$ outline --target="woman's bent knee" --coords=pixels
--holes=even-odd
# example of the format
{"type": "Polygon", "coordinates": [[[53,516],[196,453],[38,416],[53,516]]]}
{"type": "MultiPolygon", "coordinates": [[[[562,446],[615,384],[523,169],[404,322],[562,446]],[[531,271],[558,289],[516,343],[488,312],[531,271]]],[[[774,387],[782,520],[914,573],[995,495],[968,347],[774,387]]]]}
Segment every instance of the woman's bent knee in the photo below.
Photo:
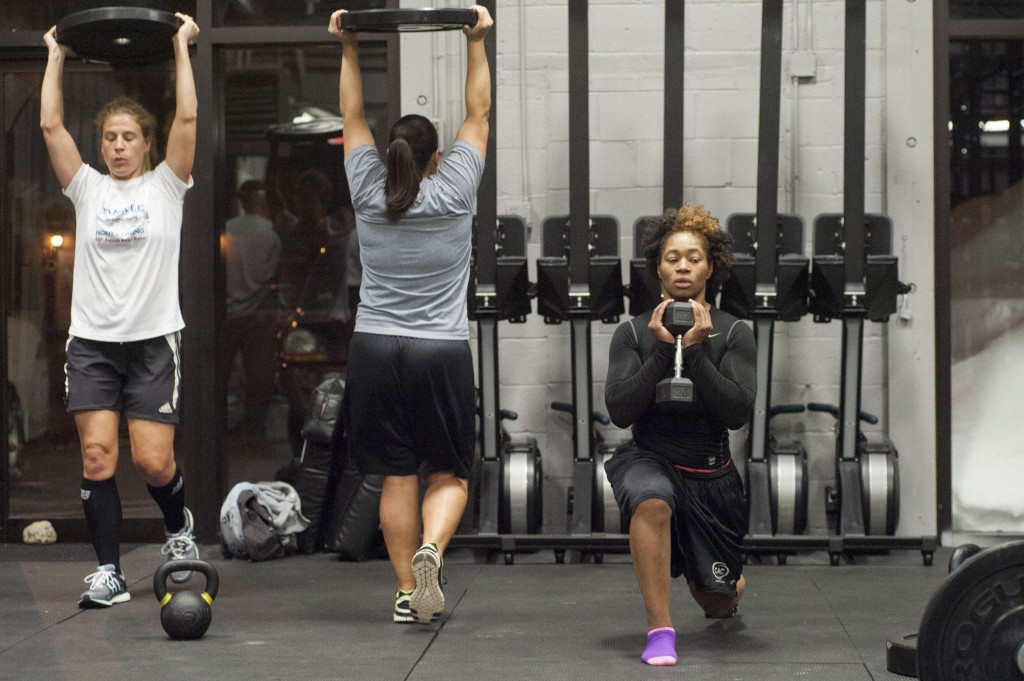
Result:
{"type": "Polygon", "coordinates": [[[631,522],[638,521],[659,524],[669,522],[672,514],[672,509],[668,502],[659,498],[650,498],[642,501],[638,504],[632,516],[631,522]]]}
{"type": "Polygon", "coordinates": [[[732,598],[724,594],[715,594],[716,597],[702,604],[706,618],[716,619],[729,618],[736,615],[739,597],[732,598]]]}
{"type": "Polygon", "coordinates": [[[140,475],[147,484],[156,487],[160,487],[169,483],[174,476],[176,469],[173,453],[169,456],[160,455],[148,456],[134,456],[133,461],[140,475]]]}
{"type": "Polygon", "coordinates": [[[112,477],[116,467],[116,452],[99,443],[83,443],[82,450],[83,477],[89,480],[100,481],[112,477]]]}

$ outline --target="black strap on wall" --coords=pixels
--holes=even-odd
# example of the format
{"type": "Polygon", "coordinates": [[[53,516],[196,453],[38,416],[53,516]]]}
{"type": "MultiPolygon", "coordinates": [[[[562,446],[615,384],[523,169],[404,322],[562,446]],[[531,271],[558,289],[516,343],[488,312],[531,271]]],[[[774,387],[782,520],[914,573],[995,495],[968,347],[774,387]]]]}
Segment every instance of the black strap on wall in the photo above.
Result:
{"type": "Polygon", "coordinates": [[[844,160],[844,238],[845,242],[844,263],[847,288],[845,307],[859,307],[863,301],[865,266],[865,133],[865,72],[866,50],[866,15],[865,0],[847,0],[845,25],[844,160]],[[860,303],[850,303],[855,295],[860,303]]]}
{"type": "Polygon", "coordinates": [[[761,312],[775,314],[775,285],[778,237],[778,191],[782,50],[783,0],[763,0],[760,94],[757,198],[756,203],[756,228],[758,245],[756,251],[756,301],[755,314],[761,312]]]}
{"type": "Polygon", "coordinates": [[[677,208],[683,204],[684,132],[684,89],[685,3],[681,0],[675,1],[669,0],[665,2],[664,115],[663,208],[677,208]]]}
{"type": "Polygon", "coordinates": [[[589,58],[588,3],[579,1],[568,2],[569,122],[569,204],[570,245],[569,268],[570,308],[573,312],[589,312],[589,252],[590,230],[589,163],[589,58]]]}

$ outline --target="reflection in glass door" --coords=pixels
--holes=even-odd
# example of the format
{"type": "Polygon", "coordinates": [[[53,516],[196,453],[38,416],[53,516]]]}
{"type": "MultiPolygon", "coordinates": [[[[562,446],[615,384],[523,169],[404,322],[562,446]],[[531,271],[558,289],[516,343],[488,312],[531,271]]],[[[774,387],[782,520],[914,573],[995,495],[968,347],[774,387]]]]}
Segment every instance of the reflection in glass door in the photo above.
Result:
{"type": "MultiPolygon", "coordinates": [[[[338,108],[338,45],[319,46],[234,48],[222,50],[224,115],[225,216],[222,241],[226,278],[226,310],[220,350],[221,375],[226,377],[226,438],[227,484],[289,477],[302,451],[301,430],[313,391],[328,372],[345,373],[361,274],[351,201],[343,164],[343,129],[338,108]]],[[[366,116],[377,140],[386,140],[389,110],[387,42],[367,40],[360,46],[366,116]]]]}
{"type": "Polygon", "coordinates": [[[1024,154],[1021,147],[1024,130],[1024,41],[962,41],[950,43],[950,160],[951,382],[951,427],[953,530],[963,532],[1024,531],[1024,504],[1018,485],[1006,482],[1024,479],[1024,459],[1020,455],[1020,386],[1024,384],[1024,154]]]}
{"type": "MultiPolygon", "coordinates": [[[[70,320],[70,302],[74,253],[75,215],[54,175],[39,128],[39,94],[42,78],[42,66],[2,72],[4,153],[2,208],[3,233],[10,262],[2,263],[8,299],[7,323],[9,431],[10,513],[11,519],[57,519],[81,517],[81,460],[75,425],[64,404],[64,351],[70,320]]],[[[164,67],[114,69],[69,62],[64,70],[64,123],[76,141],[85,162],[104,172],[93,123],[96,112],[113,97],[124,94],[137,98],[163,122],[172,110],[170,71],[164,67]]],[[[159,515],[143,484],[132,468],[129,444],[123,428],[117,477],[125,518],[159,515]]],[[[164,143],[157,139],[158,157],[164,143]]]]}

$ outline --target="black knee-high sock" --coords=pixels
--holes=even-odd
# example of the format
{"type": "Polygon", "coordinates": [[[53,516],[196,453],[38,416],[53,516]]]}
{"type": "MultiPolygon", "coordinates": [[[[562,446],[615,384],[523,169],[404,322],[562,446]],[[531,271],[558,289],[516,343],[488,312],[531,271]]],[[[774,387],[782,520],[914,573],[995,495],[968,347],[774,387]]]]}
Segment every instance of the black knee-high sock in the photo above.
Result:
{"type": "Polygon", "coordinates": [[[81,492],[85,517],[99,565],[111,564],[120,572],[119,557],[119,541],[122,517],[122,509],[115,477],[97,482],[83,478],[81,492]]]}
{"type": "Polygon", "coordinates": [[[160,487],[154,487],[147,484],[148,491],[161,510],[164,520],[165,530],[172,534],[177,533],[185,527],[184,481],[179,469],[167,485],[160,487]]]}

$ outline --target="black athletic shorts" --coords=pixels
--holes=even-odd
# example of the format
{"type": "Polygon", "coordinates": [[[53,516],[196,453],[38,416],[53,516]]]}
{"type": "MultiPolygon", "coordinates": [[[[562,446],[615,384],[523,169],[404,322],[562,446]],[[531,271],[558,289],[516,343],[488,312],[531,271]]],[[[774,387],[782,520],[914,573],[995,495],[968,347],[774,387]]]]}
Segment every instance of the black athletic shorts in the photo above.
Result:
{"type": "Polygon", "coordinates": [[[475,446],[475,391],[473,362],[468,340],[433,340],[357,332],[351,340],[343,410],[350,453],[363,474],[401,475],[449,471],[462,478],[469,478],[475,446]]]}
{"type": "Polygon", "coordinates": [[[65,398],[68,412],[108,410],[124,413],[126,417],[170,424],[178,424],[181,370],[180,365],[180,331],[156,338],[122,343],[91,340],[70,336],[66,346],[67,361],[65,368],[65,398]]]}
{"type": "Polygon", "coordinates": [[[662,457],[638,446],[632,440],[620,446],[604,466],[619,507],[631,516],[641,501],[654,498],[665,500],[673,510],[672,527],[672,577],[683,575],[701,591],[724,593],[735,598],[737,581],[742,573],[742,542],[748,526],[747,507],[743,483],[731,460],[726,466],[711,473],[684,472],[662,457]]]}

